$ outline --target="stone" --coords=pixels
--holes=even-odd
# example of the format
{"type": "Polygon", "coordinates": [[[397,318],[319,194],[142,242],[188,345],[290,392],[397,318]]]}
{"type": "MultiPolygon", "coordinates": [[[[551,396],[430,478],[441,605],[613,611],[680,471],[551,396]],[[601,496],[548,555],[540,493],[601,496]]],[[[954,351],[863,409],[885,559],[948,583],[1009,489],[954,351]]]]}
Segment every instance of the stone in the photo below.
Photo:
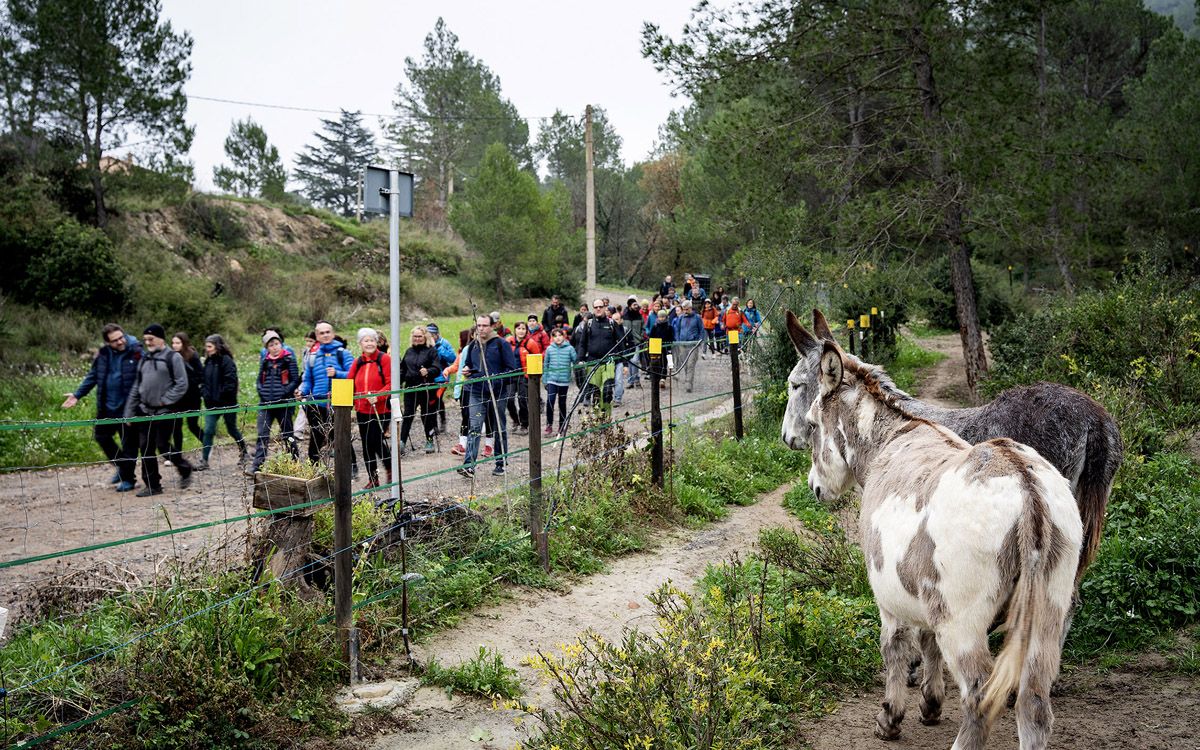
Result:
{"type": "Polygon", "coordinates": [[[416,693],[420,685],[418,679],[401,679],[399,680],[389,680],[376,683],[366,683],[342,689],[335,698],[335,702],[341,710],[349,714],[360,713],[368,708],[378,710],[390,710],[406,704],[416,693]]]}

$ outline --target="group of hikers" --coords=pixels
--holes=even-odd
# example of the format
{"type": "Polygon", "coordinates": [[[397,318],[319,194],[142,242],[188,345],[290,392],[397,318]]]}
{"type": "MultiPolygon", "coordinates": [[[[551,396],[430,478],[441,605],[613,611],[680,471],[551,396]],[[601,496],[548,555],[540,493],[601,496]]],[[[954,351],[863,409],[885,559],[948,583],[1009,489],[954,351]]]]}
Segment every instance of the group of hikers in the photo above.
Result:
{"type": "Polygon", "coordinates": [[[354,404],[368,489],[381,486],[380,464],[390,485],[391,391],[401,389],[400,452],[437,451],[437,435],[446,432],[445,394],[448,389],[461,408],[460,437],[449,453],[463,458],[459,474],[473,478],[477,463],[494,457],[493,475],[505,475],[510,418],[516,435],[528,434],[530,398],[542,398],[529,392],[529,355],[542,355],[547,435],[566,431],[569,387],[579,388],[578,401],[603,410],[621,405],[626,388],[641,388],[642,373],[670,374],[667,356],[673,357],[673,371],[692,392],[698,358],[725,354],[726,331],[737,329],[753,337],[764,321],[752,299],[744,305],[718,288],[710,294],[689,274],[681,294],[668,275],[652,299],[629,297],[623,305],[601,297],[572,316],[557,294],[540,317],[532,313],[508,329],[497,312],[477,317],[473,327],[459,332],[457,349],[433,322],[412,328],[399,362],[399,382],[394,384],[387,338],[369,326],[357,330],[357,357],[328,320],[317,321],[297,352],[276,327],[262,332],[257,379],[257,444],[252,458],[238,426],[238,367],[228,345],[219,333],[205,337],[203,360],[184,331],[168,336],[160,324],[146,325],[140,341],[114,322],[103,326],[104,343],[82,383],[61,405],[69,409],[94,389],[98,413],[93,435],[116,471],[110,479],[119,493],[137,489],[136,464],[141,457],[141,498],[163,493],[158,455],[178,469],[180,489],[189,487],[193,472],[207,469],[218,425],[222,420],[239,451],[239,466],[252,476],[265,464],[276,425],[285,450],[298,459],[300,442],[307,438],[307,459],[317,463],[326,456],[333,423],[329,400],[334,379],[353,380],[354,404]],[[202,443],[201,458],[193,463],[182,451],[184,426],[202,443]],[[409,443],[418,410],[424,445],[409,443]],[[652,337],[663,340],[662,354],[651,355],[644,343],[652,337]]]}

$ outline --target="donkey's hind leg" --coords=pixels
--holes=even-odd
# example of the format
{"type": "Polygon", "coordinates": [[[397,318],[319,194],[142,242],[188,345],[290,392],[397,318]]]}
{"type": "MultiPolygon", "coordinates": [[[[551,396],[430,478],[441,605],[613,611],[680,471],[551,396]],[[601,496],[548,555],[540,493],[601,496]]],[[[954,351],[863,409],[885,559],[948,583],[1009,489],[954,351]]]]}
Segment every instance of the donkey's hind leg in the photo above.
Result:
{"type": "Polygon", "coordinates": [[[921,684],[920,720],[922,724],[929,726],[939,724],[941,717],[941,711],[945,693],[942,654],[937,644],[935,634],[931,631],[922,630],[920,634],[920,644],[921,656],[924,666],[921,684]]]}
{"type": "Polygon", "coordinates": [[[962,721],[952,750],[980,750],[985,746],[990,728],[981,711],[980,703],[984,695],[984,687],[992,667],[992,658],[986,638],[985,631],[980,628],[981,637],[950,637],[945,630],[939,630],[937,644],[946,663],[957,682],[960,692],[963,715],[962,721]]]}
{"type": "Polygon", "coordinates": [[[1047,746],[1053,723],[1053,713],[1050,702],[1052,684],[1057,676],[1060,664],[1062,636],[1058,625],[1064,621],[1059,615],[1065,609],[1070,610],[1070,605],[1062,609],[1047,603],[1048,612],[1040,627],[1033,628],[1016,700],[1016,716],[1021,750],[1044,750],[1047,746]]]}
{"type": "Polygon", "coordinates": [[[881,609],[881,651],[886,672],[886,683],[884,700],[880,711],[877,716],[877,724],[874,731],[876,736],[885,740],[894,740],[900,737],[900,726],[905,714],[905,704],[907,681],[910,661],[914,655],[912,632],[881,609]]]}

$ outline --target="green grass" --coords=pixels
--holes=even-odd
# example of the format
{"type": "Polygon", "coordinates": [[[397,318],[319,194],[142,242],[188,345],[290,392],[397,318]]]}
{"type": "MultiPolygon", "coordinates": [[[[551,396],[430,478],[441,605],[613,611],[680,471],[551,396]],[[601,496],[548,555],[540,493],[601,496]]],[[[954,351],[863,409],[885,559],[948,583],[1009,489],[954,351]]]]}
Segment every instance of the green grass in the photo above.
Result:
{"type": "Polygon", "coordinates": [[[945,354],[924,349],[905,336],[897,336],[897,351],[893,362],[887,366],[888,373],[899,388],[907,392],[912,392],[921,370],[931,367],[948,358],[945,354]]]}
{"type": "Polygon", "coordinates": [[[489,698],[516,698],[522,693],[517,671],[506,665],[500,653],[481,645],[477,654],[469,660],[451,668],[441,666],[435,659],[430,659],[421,678],[423,683],[445,687],[448,692],[454,690],[489,698]]]}

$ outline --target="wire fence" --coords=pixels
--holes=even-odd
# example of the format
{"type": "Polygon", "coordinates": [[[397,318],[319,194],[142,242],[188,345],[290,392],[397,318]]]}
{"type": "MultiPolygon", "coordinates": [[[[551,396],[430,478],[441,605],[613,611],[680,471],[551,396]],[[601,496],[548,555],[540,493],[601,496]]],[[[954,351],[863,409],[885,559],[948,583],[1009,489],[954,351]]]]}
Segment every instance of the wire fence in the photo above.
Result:
{"type": "MultiPolygon", "coordinates": [[[[6,509],[0,530],[7,543],[0,552],[0,605],[10,609],[11,620],[0,665],[0,692],[5,718],[5,747],[18,740],[24,748],[43,743],[137,705],[135,698],[104,708],[80,696],[59,700],[73,676],[100,663],[114,663],[140,643],[176,631],[195,619],[231,606],[274,586],[292,587],[324,600],[338,555],[352,554],[356,578],[355,612],[399,596],[418,600],[411,615],[406,606],[398,629],[407,648],[413,627],[431,624],[445,608],[481,599],[496,580],[475,581],[457,602],[422,599],[424,593],[485,560],[502,580],[506,560],[530,554],[531,529],[522,521],[535,483],[549,501],[540,533],[552,535],[570,514],[581,470],[609,471],[623,455],[640,454],[655,440],[674,446],[678,424],[731,410],[734,395],[726,340],[676,347],[674,367],[663,381],[662,428],[652,431],[652,386],[646,349],[582,365],[569,387],[569,418],[539,440],[540,472],[530,471],[530,446],[522,434],[496,440],[489,454],[483,434],[474,467],[507,465],[505,473],[459,476],[465,460],[451,453],[453,426],[437,435],[433,453],[412,452],[402,459],[400,477],[353,490],[354,518],[349,545],[334,545],[327,515],[335,494],[327,491],[276,507],[256,508],[256,499],[294,482],[262,474],[246,478],[227,443],[216,447],[209,471],[159,497],[139,498],[111,491],[109,462],[50,464],[0,472],[0,499],[6,509]],[[234,593],[139,629],[56,649],[50,659],[19,665],[10,648],[53,617],[64,633],[87,624],[95,602],[133,601],[148,589],[170,587],[202,573],[251,570],[250,584],[234,593]],[[10,721],[11,713],[28,718],[30,706],[50,706],[52,714],[39,721],[10,721]],[[597,371],[615,375],[610,401],[603,382],[597,394],[589,385],[597,371]],[[503,535],[486,532],[488,519],[508,522],[503,535]],[[688,394],[676,401],[676,389],[686,380],[688,394]]],[[[49,430],[96,429],[115,420],[0,421],[0,429],[29,435],[49,430]]],[[[484,378],[487,388],[503,394],[488,406],[513,414],[520,433],[520,415],[508,385],[526,376],[513,373],[484,378]]],[[[743,343],[742,378],[752,373],[758,342],[743,343]]],[[[271,406],[246,406],[196,412],[197,416],[231,413],[250,414],[271,406]]],[[[179,419],[194,413],[127,419],[140,425],[179,419]]],[[[447,388],[445,383],[373,394],[394,395],[447,388]]],[[[766,386],[762,381],[741,386],[738,399],[766,386]]],[[[356,441],[354,466],[364,462],[360,440],[356,441]]],[[[330,613],[315,624],[333,621],[330,613]]]]}

